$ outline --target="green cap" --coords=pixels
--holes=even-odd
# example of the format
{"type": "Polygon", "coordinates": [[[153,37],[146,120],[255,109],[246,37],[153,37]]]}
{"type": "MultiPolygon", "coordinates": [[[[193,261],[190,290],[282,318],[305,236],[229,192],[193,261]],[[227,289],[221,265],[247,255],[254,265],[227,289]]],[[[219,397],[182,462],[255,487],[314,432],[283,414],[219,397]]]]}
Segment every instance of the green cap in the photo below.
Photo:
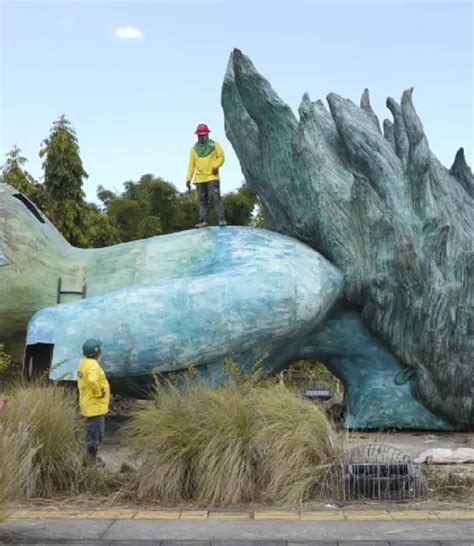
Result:
{"type": "Polygon", "coordinates": [[[91,358],[95,356],[100,349],[102,344],[100,340],[94,339],[89,339],[83,344],[83,348],[82,348],[84,356],[91,358]]]}

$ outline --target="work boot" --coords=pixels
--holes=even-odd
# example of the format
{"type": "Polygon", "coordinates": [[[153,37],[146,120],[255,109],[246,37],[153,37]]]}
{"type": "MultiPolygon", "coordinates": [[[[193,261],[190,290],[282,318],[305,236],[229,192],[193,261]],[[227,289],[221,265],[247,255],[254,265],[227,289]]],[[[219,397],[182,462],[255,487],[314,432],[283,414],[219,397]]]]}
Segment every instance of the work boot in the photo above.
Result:
{"type": "Polygon", "coordinates": [[[87,458],[87,462],[91,464],[92,463],[93,465],[96,461],[97,457],[97,447],[92,445],[88,445],[86,449],[87,458]]]}
{"type": "Polygon", "coordinates": [[[220,219],[219,222],[219,227],[223,227],[227,226],[226,220],[224,219],[220,219]]]}
{"type": "Polygon", "coordinates": [[[194,226],[196,227],[194,228],[204,228],[208,226],[207,222],[200,222],[194,226]]]}
{"type": "Polygon", "coordinates": [[[101,468],[105,468],[106,466],[106,465],[102,458],[98,456],[97,456],[95,460],[95,464],[99,467],[101,468]]]}

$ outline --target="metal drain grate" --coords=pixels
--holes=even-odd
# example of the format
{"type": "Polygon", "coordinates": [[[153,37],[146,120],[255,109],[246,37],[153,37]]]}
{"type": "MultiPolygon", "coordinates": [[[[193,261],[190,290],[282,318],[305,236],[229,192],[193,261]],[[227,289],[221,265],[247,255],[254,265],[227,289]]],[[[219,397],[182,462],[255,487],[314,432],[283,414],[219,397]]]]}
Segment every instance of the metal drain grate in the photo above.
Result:
{"type": "Polygon", "coordinates": [[[393,447],[383,444],[369,444],[353,448],[343,453],[330,467],[323,480],[321,494],[324,499],[344,500],[342,501],[367,499],[378,500],[401,500],[417,498],[426,494],[427,488],[416,466],[410,457],[393,447]]]}

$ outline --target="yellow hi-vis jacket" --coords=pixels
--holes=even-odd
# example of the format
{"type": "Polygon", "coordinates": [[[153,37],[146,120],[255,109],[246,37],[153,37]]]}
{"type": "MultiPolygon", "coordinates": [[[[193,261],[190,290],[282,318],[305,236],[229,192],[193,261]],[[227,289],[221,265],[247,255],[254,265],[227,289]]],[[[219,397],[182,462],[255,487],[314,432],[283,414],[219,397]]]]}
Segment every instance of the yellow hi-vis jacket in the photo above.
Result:
{"type": "Polygon", "coordinates": [[[79,392],[79,402],[82,415],[86,417],[93,417],[103,415],[109,412],[110,392],[110,387],[103,370],[96,359],[90,358],[82,358],[79,363],[77,374],[77,384],[79,392]]]}
{"type": "Polygon", "coordinates": [[[220,179],[219,174],[212,174],[212,168],[220,168],[223,164],[225,160],[224,153],[219,143],[215,141],[215,149],[207,156],[202,157],[198,156],[194,148],[191,148],[189,160],[188,171],[186,180],[195,182],[195,184],[218,180],[220,179]]]}

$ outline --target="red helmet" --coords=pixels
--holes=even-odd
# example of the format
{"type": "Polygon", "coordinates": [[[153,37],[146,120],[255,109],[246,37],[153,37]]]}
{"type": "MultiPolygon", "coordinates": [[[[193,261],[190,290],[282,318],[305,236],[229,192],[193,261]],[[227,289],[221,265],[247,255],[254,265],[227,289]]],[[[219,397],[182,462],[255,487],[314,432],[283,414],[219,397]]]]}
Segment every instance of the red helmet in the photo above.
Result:
{"type": "Polygon", "coordinates": [[[205,124],[199,124],[196,129],[195,134],[199,136],[200,135],[206,135],[210,133],[211,132],[207,125],[205,124]]]}

